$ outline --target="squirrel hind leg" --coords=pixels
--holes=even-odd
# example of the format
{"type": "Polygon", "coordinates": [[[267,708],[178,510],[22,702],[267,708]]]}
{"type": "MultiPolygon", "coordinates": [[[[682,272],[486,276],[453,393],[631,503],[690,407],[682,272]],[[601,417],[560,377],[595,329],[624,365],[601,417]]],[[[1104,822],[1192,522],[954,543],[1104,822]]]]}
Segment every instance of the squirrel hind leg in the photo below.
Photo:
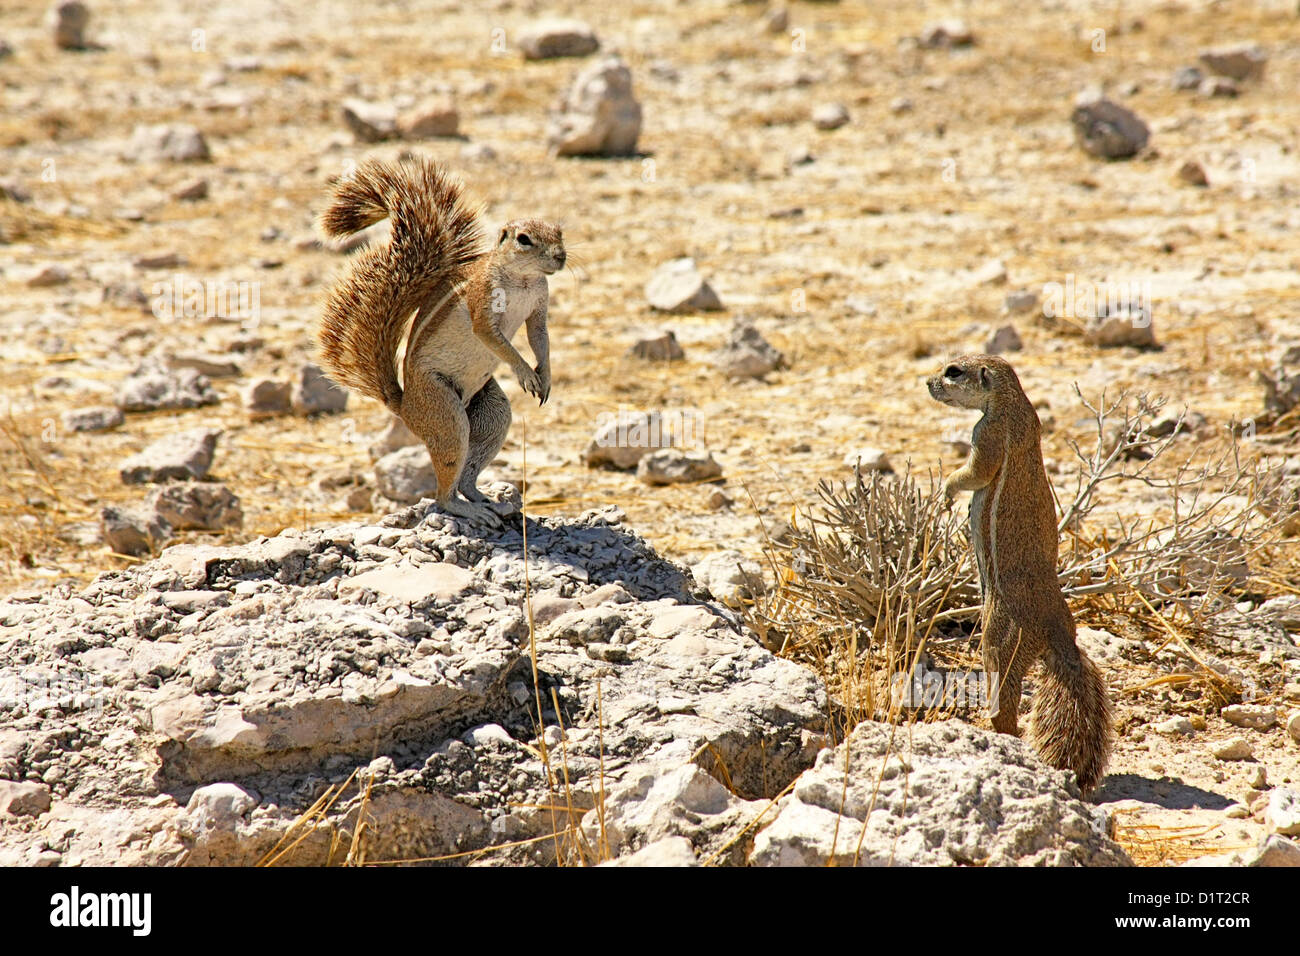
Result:
{"type": "Polygon", "coordinates": [[[1019,737],[1019,716],[1024,678],[1035,658],[1021,628],[1015,625],[1014,621],[1003,613],[995,612],[986,619],[981,645],[982,656],[987,677],[991,721],[995,731],[1019,737]]]}
{"type": "Polygon", "coordinates": [[[483,468],[497,455],[505,441],[512,419],[511,407],[508,398],[493,377],[474,396],[466,409],[468,425],[468,451],[458,484],[461,493],[470,502],[484,502],[488,500],[477,487],[478,478],[483,468]]]}
{"type": "Polygon", "coordinates": [[[484,503],[465,500],[458,490],[468,455],[470,432],[469,421],[458,391],[448,382],[435,375],[421,375],[405,391],[400,411],[401,417],[414,434],[423,440],[428,450],[437,482],[436,505],[444,513],[494,525],[499,524],[498,516],[484,503]]]}

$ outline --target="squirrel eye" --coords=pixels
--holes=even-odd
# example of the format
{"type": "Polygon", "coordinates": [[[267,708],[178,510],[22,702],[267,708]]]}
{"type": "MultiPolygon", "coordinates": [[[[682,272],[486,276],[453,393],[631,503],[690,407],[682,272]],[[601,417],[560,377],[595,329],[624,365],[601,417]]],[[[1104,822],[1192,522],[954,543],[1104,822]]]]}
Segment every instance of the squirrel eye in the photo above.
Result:
{"type": "Polygon", "coordinates": [[[964,374],[962,369],[958,366],[954,365],[949,365],[944,372],[944,377],[953,380],[960,378],[964,374]]]}
{"type": "Polygon", "coordinates": [[[520,245],[527,247],[533,244],[529,236],[522,233],[518,235],[517,240],[520,245]]]}

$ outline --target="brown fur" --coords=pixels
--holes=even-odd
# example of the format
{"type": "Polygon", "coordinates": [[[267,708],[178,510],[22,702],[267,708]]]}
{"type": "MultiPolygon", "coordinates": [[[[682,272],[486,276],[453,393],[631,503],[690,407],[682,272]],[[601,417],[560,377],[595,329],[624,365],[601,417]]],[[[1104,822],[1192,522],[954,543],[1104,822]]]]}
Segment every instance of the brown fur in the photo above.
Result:
{"type": "Polygon", "coordinates": [[[410,161],[394,164],[368,161],[336,185],[332,202],[320,220],[323,231],[332,238],[348,236],[387,217],[393,223],[389,246],[364,249],[330,291],[317,335],[323,366],[335,381],[384,402],[392,410],[400,415],[402,389],[397,378],[396,353],[406,335],[409,316],[430,299],[438,300],[467,279],[470,269],[480,256],[481,233],[475,212],[464,203],[461,187],[442,169],[427,161],[410,161]]]}
{"type": "Polygon", "coordinates": [[[389,244],[361,252],[329,292],[317,334],[322,365],[333,380],[384,402],[427,445],[438,481],[437,504],[448,513],[496,521],[476,485],[478,473],[499,451],[511,422],[511,406],[490,372],[499,361],[508,362],[524,389],[544,403],[550,390],[546,276],[564,266],[565,254],[560,230],[546,222],[525,219],[506,224],[492,250],[484,253],[476,212],[465,201],[461,188],[444,169],[423,158],[410,158],[392,164],[370,159],[338,184],[320,225],[327,236],[343,237],[388,217],[393,225],[389,244]],[[538,365],[530,369],[501,328],[510,317],[519,319],[527,308],[527,335],[538,365]],[[397,354],[404,346],[405,355],[399,379],[397,354]]]}
{"type": "Polygon", "coordinates": [[[1018,715],[1023,679],[1030,666],[1041,658],[1046,671],[1033,700],[1030,734],[1042,758],[1055,767],[1074,770],[1083,791],[1093,789],[1103,776],[1111,747],[1112,719],[1105,683],[1093,662],[1077,647],[1075,625],[1057,578],[1058,535],[1056,510],[1041,456],[1040,423],[1012,367],[999,357],[969,354],[952,360],[927,382],[932,397],[946,404],[981,410],[984,414],[973,429],[969,460],[946,480],[944,489],[949,498],[960,489],[974,492],[970,507],[971,537],[979,569],[983,601],[982,650],[986,672],[999,675],[999,694],[992,726],[1000,732],[1018,735],[1018,715]]]}

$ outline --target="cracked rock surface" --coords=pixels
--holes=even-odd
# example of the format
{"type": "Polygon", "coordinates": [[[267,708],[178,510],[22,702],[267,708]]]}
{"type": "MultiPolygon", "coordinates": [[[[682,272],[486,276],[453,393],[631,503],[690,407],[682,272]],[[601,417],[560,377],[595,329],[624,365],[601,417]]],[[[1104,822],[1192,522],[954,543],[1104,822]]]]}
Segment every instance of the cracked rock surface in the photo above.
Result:
{"type": "MultiPolygon", "coordinates": [[[[530,664],[521,525],[484,537],[419,504],[376,524],[287,533],[236,547],[176,546],[148,565],[103,575],[80,593],[61,588],[35,599],[0,602],[0,706],[5,707],[1,775],[53,798],[48,812],[3,818],[0,851],[6,862],[29,862],[53,852],[61,863],[252,863],[272,848],[294,820],[357,768],[374,781],[365,809],[370,825],[369,859],[394,859],[454,853],[553,832],[548,788],[542,748],[578,812],[594,805],[596,792],[692,764],[725,777],[737,795],[753,799],[772,796],[812,762],[825,709],[825,693],[812,674],[763,650],[716,605],[694,603],[691,578],[619,525],[616,511],[528,522],[528,578],[533,598],[545,730],[538,739],[530,664]]],[[[323,824],[284,861],[326,863],[332,829],[351,833],[362,801],[355,786],[341,795],[323,824]]],[[[550,862],[556,846],[540,840],[513,858],[550,862]]],[[[23,791],[23,808],[40,808],[41,799],[23,791]]]]}
{"type": "Polygon", "coordinates": [[[427,500],[372,523],[284,533],[233,547],[179,545],[130,570],[105,573],[80,592],[67,588],[0,602],[0,803],[0,863],[248,865],[266,859],[292,864],[445,859],[451,862],[787,865],[850,862],[867,819],[859,862],[874,864],[1094,864],[1126,861],[1066,775],[1043,766],[1021,742],[953,722],[902,730],[888,755],[889,727],[865,722],[853,732],[851,780],[843,784],[844,747],[829,749],[826,690],[813,672],[769,653],[679,567],[661,558],[609,508],[573,518],[510,519],[488,534],[432,510],[427,500]]]}

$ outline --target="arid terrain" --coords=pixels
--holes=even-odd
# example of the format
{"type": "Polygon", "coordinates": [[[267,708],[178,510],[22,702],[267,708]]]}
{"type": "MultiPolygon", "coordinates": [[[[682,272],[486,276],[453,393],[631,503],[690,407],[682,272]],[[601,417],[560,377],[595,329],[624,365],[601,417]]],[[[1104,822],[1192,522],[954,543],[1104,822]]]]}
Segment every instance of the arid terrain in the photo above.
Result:
{"type": "MultiPolygon", "coordinates": [[[[1175,449],[1213,453],[1240,432],[1242,457],[1293,481],[1300,466],[1300,420],[1267,413],[1260,373],[1273,373],[1300,333],[1300,19],[1294,1],[790,2],[784,24],[761,4],[700,0],[581,5],[560,2],[198,3],[93,4],[86,50],[60,50],[52,41],[44,3],[0,2],[2,113],[0,117],[0,593],[38,592],[147,559],[114,554],[100,534],[103,508],[140,502],[146,491],[120,479],[122,461],[164,435],[200,426],[221,429],[210,476],[240,498],[244,524],[221,532],[177,531],[169,541],[229,544],[393,510],[376,492],[369,446],[391,418],[378,403],[354,394],[342,413],[251,418],[242,393],[254,378],[292,379],[310,358],[322,294],[346,257],[321,243],[315,226],[332,182],[364,157],[421,151],[459,173],[492,227],[517,216],[561,221],[572,267],[551,279],[552,397],[542,408],[501,370],[515,425],[486,478],[521,485],[530,515],[572,515],[613,504],[664,557],[688,566],[722,549],[760,557],[769,531],[815,502],[818,481],[849,478],[847,458],[868,447],[921,475],[951,472],[963,460],[953,443],[974,421],[930,400],[923,381],[950,355],[982,350],[995,329],[1013,323],[1024,347],[1007,355],[1043,416],[1048,472],[1065,498],[1078,470],[1071,442],[1096,441],[1085,398],[1145,391],[1205,419],[1175,449]],[[637,156],[557,158],[547,149],[549,115],[585,59],[524,60],[514,37],[540,16],[579,16],[627,63],[644,116],[637,156]],[[621,411],[689,412],[724,481],[651,487],[631,472],[587,467],[582,457],[604,414],[621,411]],[[1157,348],[1101,348],[1081,335],[1082,322],[1006,306],[1009,293],[1122,286],[1147,288],[1157,348]],[[62,413],[113,403],[121,382],[146,362],[208,368],[218,402],[188,409],[128,413],[118,428],[76,433],[62,413]],[[408,109],[433,97],[450,98],[459,114],[459,135],[362,143],[341,117],[350,97],[408,109]],[[1070,122],[1076,95],[1096,87],[1146,121],[1151,142],[1132,158],[1106,162],[1080,149],[1070,122]],[[1228,43],[1258,43],[1268,63],[1229,94],[1174,87],[1173,76],[1206,49],[1228,43]],[[650,308],[644,285],[665,261],[691,256],[723,304],[720,311],[666,314],[650,308]],[[749,319],[786,360],[761,378],[729,379],[713,362],[737,318],[749,319]],[[193,123],[207,142],[209,158],[175,162],[152,155],[137,127],[193,123]],[[159,307],[198,282],[245,289],[249,308],[176,310],[159,307]],[[629,356],[632,344],[671,329],[686,355],[671,363],[629,356]],[[918,43],[928,24],[959,15],[974,41],[955,46],[918,43]],[[813,116],[834,103],[848,115],[835,129],[813,116]],[[1205,186],[1179,173],[1189,161],[1202,167],[1205,186]]],[[[1110,629],[1139,650],[1098,660],[1117,702],[1119,742],[1097,801],[1111,806],[1120,842],[1139,863],[1173,862],[1255,845],[1270,787],[1300,784],[1300,743],[1284,726],[1300,705],[1297,659],[1251,642],[1252,613],[1266,602],[1300,594],[1300,561],[1294,541],[1278,535],[1256,555],[1235,596],[1241,629],[1197,632],[1198,653],[1231,663],[1281,719],[1266,730],[1232,726],[1194,685],[1166,679],[1178,668],[1156,614],[1124,615],[1096,600],[1075,605],[1081,623],[1110,629]],[[1234,736],[1248,740],[1249,759],[1218,759],[1211,751],[1234,736]],[[1182,715],[1185,732],[1154,729],[1182,715]]],[[[1106,506],[1122,516],[1159,509],[1141,486],[1110,485],[1106,506]]],[[[1300,636],[1300,603],[1274,619],[1293,645],[1300,636]]]]}

